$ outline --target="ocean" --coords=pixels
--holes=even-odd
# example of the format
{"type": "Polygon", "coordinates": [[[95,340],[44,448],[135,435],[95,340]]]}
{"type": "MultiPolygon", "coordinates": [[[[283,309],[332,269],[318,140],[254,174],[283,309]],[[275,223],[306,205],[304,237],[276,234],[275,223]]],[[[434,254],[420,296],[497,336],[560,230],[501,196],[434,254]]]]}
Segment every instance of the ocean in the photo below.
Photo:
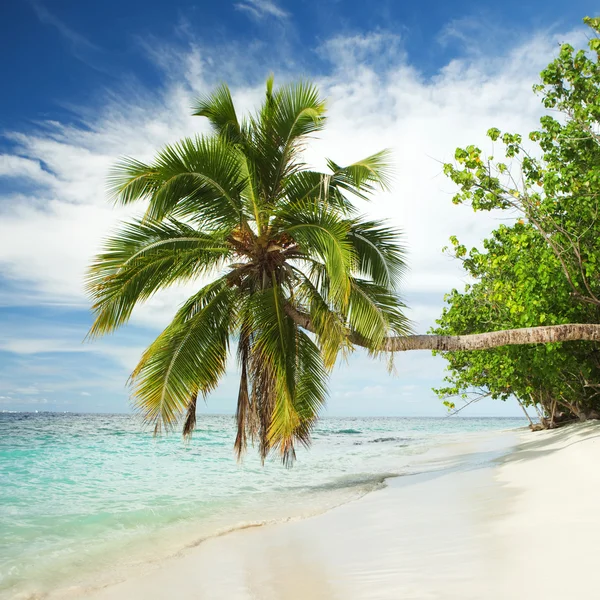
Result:
{"type": "Polygon", "coordinates": [[[178,434],[154,438],[133,415],[0,413],[0,598],[32,597],[52,590],[101,585],[113,582],[213,536],[229,530],[314,515],[380,488],[386,478],[449,467],[448,459],[435,459],[435,447],[479,433],[524,427],[525,419],[489,418],[324,418],[316,426],[311,449],[300,448],[293,468],[285,468],[274,455],[263,467],[252,448],[240,464],[232,452],[236,426],[232,416],[200,416],[194,438],[184,443],[178,434]]]}

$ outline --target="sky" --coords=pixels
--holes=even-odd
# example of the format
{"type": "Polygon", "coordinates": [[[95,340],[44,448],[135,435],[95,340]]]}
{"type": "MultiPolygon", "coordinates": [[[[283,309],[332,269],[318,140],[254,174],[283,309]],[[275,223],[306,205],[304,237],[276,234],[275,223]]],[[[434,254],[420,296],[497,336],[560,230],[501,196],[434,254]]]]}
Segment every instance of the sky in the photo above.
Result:
{"type": "MultiPolygon", "coordinates": [[[[517,1],[486,3],[434,1],[417,2],[317,0],[223,0],[217,3],[188,0],[2,0],[0,7],[0,72],[5,83],[0,99],[0,410],[123,412],[131,410],[126,382],[144,347],[162,330],[190,290],[180,287],[157,295],[134,313],[130,324],[110,337],[94,342],[83,341],[92,319],[83,283],[86,267],[105,237],[137,209],[113,208],[106,195],[106,173],[121,155],[147,160],[165,144],[194,133],[208,131],[202,119],[190,116],[192,101],[225,80],[242,112],[259,104],[269,72],[281,83],[302,77],[314,80],[328,99],[328,127],[308,149],[305,160],[314,167],[324,167],[326,156],[344,165],[386,147],[392,150],[396,173],[391,191],[377,194],[367,211],[373,217],[386,218],[402,230],[410,268],[401,290],[417,332],[425,333],[442,311],[444,294],[466,283],[461,266],[441,252],[451,235],[474,247],[507,216],[471,213],[470,208],[452,205],[453,184],[442,175],[441,164],[452,159],[456,147],[474,142],[487,150],[485,132],[491,127],[526,133],[535,127],[543,109],[530,88],[565,40],[582,47],[587,39],[581,18],[594,14],[593,2],[517,1]]],[[[442,384],[445,362],[425,351],[396,355],[394,373],[389,374],[385,361],[374,361],[359,350],[333,370],[326,415],[444,416],[446,411],[431,389],[442,384]]],[[[224,380],[200,412],[233,413],[238,390],[234,361],[224,380]]],[[[517,403],[483,401],[464,409],[464,416],[520,416],[517,403]]]]}

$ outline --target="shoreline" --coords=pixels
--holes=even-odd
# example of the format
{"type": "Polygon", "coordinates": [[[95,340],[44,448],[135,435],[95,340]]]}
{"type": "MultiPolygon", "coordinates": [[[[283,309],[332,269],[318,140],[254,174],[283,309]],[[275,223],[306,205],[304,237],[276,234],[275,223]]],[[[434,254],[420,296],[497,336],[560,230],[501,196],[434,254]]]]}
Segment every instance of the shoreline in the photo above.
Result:
{"type": "MultiPolygon", "coordinates": [[[[30,591],[22,591],[7,595],[0,590],[0,600],[63,600],[71,600],[90,597],[94,594],[106,589],[117,588],[120,584],[146,575],[164,562],[175,561],[208,542],[250,530],[255,530],[302,521],[320,516],[347,504],[354,502],[385,486],[388,479],[402,476],[398,474],[387,474],[366,478],[359,484],[341,486],[348,491],[344,497],[326,501],[322,497],[320,505],[301,510],[297,507],[291,509],[292,515],[283,510],[281,515],[260,519],[240,520],[236,524],[223,526],[215,529],[213,524],[207,528],[202,521],[189,523],[190,529],[185,531],[185,542],[180,538],[176,541],[178,533],[182,533],[182,525],[178,525],[176,529],[168,526],[146,538],[136,541],[128,550],[133,551],[133,560],[129,555],[127,565],[122,565],[113,558],[108,560],[102,573],[90,566],[88,556],[87,573],[82,577],[77,576],[69,582],[64,576],[57,584],[52,584],[49,589],[45,584],[37,585],[30,591]],[[153,554],[141,549],[143,545],[154,544],[153,554]],[[105,574],[107,568],[112,570],[111,576],[105,574]]],[[[335,489],[323,490],[325,495],[335,489]]],[[[105,554],[97,549],[98,556],[105,554]]]]}
{"type": "Polygon", "coordinates": [[[79,595],[76,590],[57,597],[72,598],[85,597],[95,600],[156,599],[175,594],[182,600],[194,598],[262,599],[389,598],[461,600],[486,598],[519,600],[537,597],[591,599],[597,596],[592,582],[595,542],[600,534],[600,520],[594,520],[594,499],[600,490],[600,476],[593,475],[591,468],[600,454],[600,426],[593,422],[545,432],[514,431],[487,437],[497,443],[488,444],[469,440],[464,443],[467,461],[458,467],[386,479],[387,486],[315,516],[242,529],[203,541],[144,574],[104,588],[79,595]],[[512,434],[517,445],[503,455],[498,443],[501,436],[505,443],[512,434]],[[563,523],[564,512],[572,511],[573,499],[579,499],[576,511],[563,523]],[[584,568],[588,575],[580,577],[566,566],[584,568]],[[562,568],[549,568],[557,560],[562,568]]]}
{"type": "MultiPolygon", "coordinates": [[[[302,530],[309,524],[322,519],[326,522],[341,511],[357,512],[351,519],[360,518],[372,500],[382,493],[397,493],[397,489],[411,487],[416,483],[436,482],[437,479],[452,478],[468,472],[489,469],[492,461],[505,454],[514,445],[523,428],[471,433],[464,436],[448,435],[440,436],[440,443],[429,448],[425,455],[414,455],[410,462],[412,469],[408,472],[402,472],[384,477],[381,483],[373,489],[361,490],[359,496],[347,497],[340,502],[313,513],[298,514],[282,518],[242,524],[181,545],[178,550],[135,565],[134,569],[116,573],[114,577],[87,586],[82,580],[76,585],[59,588],[44,596],[50,599],[97,598],[130,598],[163,597],[174,584],[169,575],[171,569],[181,573],[182,579],[189,579],[192,572],[197,571],[196,560],[205,565],[203,580],[210,579],[210,573],[217,574],[220,568],[212,568],[203,558],[207,548],[220,547],[218,551],[225,557],[237,546],[240,539],[257,536],[261,546],[263,536],[270,537],[270,531],[281,532],[285,539],[287,531],[302,530]],[[154,581],[157,577],[160,581],[146,589],[144,581],[154,581]],[[151,595],[156,590],[160,590],[156,596],[151,595]]],[[[222,584],[215,580],[215,589],[204,591],[201,597],[218,597],[245,598],[250,596],[238,595],[234,591],[218,589],[222,584]]],[[[178,590],[182,598],[197,597],[193,584],[189,590],[178,590]]],[[[255,590],[253,598],[272,597],[255,590]]],[[[317,598],[320,591],[315,587],[310,589],[310,594],[317,598]]],[[[279,591],[279,597],[291,597],[285,592],[279,591]]],[[[247,570],[242,566],[238,571],[242,573],[247,570]]]]}
{"type": "MultiPolygon", "coordinates": [[[[459,468],[474,448],[464,449],[465,439],[488,444],[509,434],[498,425],[517,427],[522,420],[475,419],[468,425],[450,420],[388,419],[333,419],[319,429],[314,447],[289,471],[274,462],[262,469],[251,456],[245,464],[231,466],[228,428],[218,419],[204,421],[204,430],[193,445],[182,447],[175,439],[161,439],[158,443],[146,444],[131,422],[101,417],[96,420],[91,446],[88,437],[69,438],[69,445],[60,448],[60,462],[57,466],[53,445],[46,453],[20,465],[37,477],[43,464],[47,485],[44,493],[32,506],[24,495],[22,504],[7,504],[18,517],[12,529],[7,520],[4,531],[16,541],[21,537],[23,544],[4,548],[1,599],[68,598],[86,597],[94,591],[148,575],[218,537],[226,538],[243,529],[259,530],[312,518],[367,496],[393,481],[418,472],[459,468]],[[38,528],[34,516],[50,514],[65,515],[64,521],[42,522],[38,528]],[[62,464],[69,467],[69,480],[64,484],[55,474],[62,464]],[[58,493],[69,500],[64,509],[51,501],[58,493]],[[225,488],[233,492],[229,499],[222,495],[225,488]],[[203,450],[210,441],[211,454],[203,450]],[[126,505],[134,510],[119,511],[126,505]],[[215,465],[223,465],[217,475],[215,465]]],[[[25,430],[35,441],[48,430],[59,435],[72,428],[89,430],[88,419],[60,418],[47,421],[33,420],[25,430]]],[[[13,478],[15,485],[4,492],[21,493],[18,480],[13,478]]]]}

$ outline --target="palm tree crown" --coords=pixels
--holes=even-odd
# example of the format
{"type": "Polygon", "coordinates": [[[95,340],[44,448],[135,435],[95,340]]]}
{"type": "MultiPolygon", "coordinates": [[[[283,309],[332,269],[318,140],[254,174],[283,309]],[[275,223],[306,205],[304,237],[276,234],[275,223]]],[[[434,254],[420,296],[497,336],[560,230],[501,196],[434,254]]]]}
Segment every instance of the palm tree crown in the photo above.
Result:
{"type": "Polygon", "coordinates": [[[164,148],[150,165],[130,158],[120,161],[110,179],[115,200],[123,205],[146,199],[147,209],[142,219],[126,223],[105,244],[89,269],[88,286],[96,317],[89,335],[96,336],[111,332],[128,320],[134,307],[170,284],[197,281],[200,289],[185,302],[171,322],[143,354],[130,379],[134,404],[158,432],[183,420],[185,436],[194,429],[197,397],[215,389],[225,372],[230,343],[236,341],[240,371],[235,448],[240,456],[249,441],[258,443],[263,460],[272,449],[278,449],[285,463],[294,459],[294,442],[309,443],[311,429],[327,396],[327,376],[340,352],[350,352],[357,337],[375,354],[389,334],[406,335],[409,325],[395,290],[405,266],[397,230],[358,216],[351,197],[367,199],[377,187],[386,188],[388,177],[388,154],[384,151],[343,168],[329,159],[327,174],[309,170],[301,160],[305,141],[325,125],[325,105],[314,86],[303,81],[274,90],[272,77],[267,80],[265,100],[257,113],[239,121],[227,85],[198,100],[193,114],[209,118],[213,135],[187,138],[164,148]],[[298,325],[297,313],[310,316],[312,334],[298,325]]]}

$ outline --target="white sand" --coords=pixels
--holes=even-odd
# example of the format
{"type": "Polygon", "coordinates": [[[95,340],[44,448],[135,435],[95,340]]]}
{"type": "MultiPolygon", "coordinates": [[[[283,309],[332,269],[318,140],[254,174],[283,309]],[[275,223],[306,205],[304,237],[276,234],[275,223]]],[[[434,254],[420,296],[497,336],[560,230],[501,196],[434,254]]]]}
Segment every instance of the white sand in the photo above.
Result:
{"type": "Polygon", "coordinates": [[[212,599],[241,600],[397,599],[489,600],[583,600],[600,598],[600,586],[595,579],[600,559],[600,425],[586,424],[549,432],[519,434],[520,448],[497,464],[485,463],[485,453],[498,450],[465,445],[464,452],[477,451],[465,469],[390,479],[387,487],[322,515],[300,521],[239,531],[206,541],[140,576],[83,596],[94,600],[212,599]]]}

